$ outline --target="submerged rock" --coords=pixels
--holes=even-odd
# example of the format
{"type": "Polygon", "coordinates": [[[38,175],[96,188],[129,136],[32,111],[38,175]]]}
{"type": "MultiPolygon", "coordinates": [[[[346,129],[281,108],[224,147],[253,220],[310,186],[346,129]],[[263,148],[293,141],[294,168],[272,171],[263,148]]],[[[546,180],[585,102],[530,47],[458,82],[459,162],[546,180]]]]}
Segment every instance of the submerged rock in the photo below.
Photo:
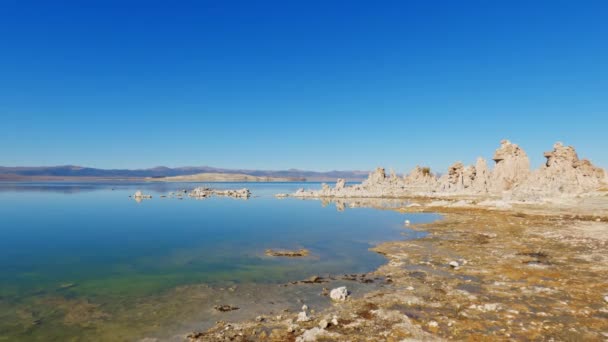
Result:
{"type": "Polygon", "coordinates": [[[280,257],[304,257],[309,255],[309,251],[307,249],[293,250],[278,250],[268,249],[265,251],[265,255],[269,256],[280,257]]]}
{"type": "Polygon", "coordinates": [[[221,312],[227,312],[237,310],[239,310],[239,307],[228,305],[216,305],[215,304],[214,309],[221,312]]]}

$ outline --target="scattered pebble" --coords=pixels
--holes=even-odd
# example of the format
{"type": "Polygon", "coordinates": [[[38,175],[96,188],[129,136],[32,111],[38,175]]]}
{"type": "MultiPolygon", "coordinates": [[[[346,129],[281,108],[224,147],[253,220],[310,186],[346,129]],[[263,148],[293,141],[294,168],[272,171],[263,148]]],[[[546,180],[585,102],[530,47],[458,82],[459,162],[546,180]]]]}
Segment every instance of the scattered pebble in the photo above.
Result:
{"type": "Polygon", "coordinates": [[[450,263],[449,261],[449,266],[451,266],[453,268],[458,268],[460,266],[458,262],[456,261],[451,261],[450,263]]]}

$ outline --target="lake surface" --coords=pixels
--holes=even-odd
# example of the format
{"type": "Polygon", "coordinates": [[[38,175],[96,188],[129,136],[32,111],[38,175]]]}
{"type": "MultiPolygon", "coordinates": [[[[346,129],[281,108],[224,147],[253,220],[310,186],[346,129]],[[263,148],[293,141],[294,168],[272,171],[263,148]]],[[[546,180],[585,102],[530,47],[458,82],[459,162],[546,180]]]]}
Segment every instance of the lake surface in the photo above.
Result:
{"type": "MultiPolygon", "coordinates": [[[[189,286],[205,285],[209,289],[233,286],[275,285],[316,275],[370,272],[385,262],[384,257],[367,250],[378,242],[419,237],[422,233],[405,229],[402,224],[407,217],[413,223],[430,221],[437,216],[428,214],[404,215],[394,211],[359,208],[338,211],[334,205],[324,206],[317,200],[276,199],[273,194],[291,192],[301,187],[320,188],[318,183],[206,183],[0,183],[0,340],[78,340],[105,339],[113,328],[117,340],[133,340],[138,328],[147,333],[163,330],[173,317],[181,317],[180,305],[171,305],[171,311],[166,308],[173,300],[188,301],[189,286]],[[254,196],[248,200],[217,197],[203,200],[166,198],[159,197],[179,189],[190,189],[202,185],[223,189],[248,187],[254,196]],[[266,257],[263,252],[267,249],[310,249],[312,256],[305,258],[291,259],[266,257]],[[139,203],[127,197],[139,189],[154,197],[139,203]],[[133,319],[126,327],[120,324],[133,319]]],[[[190,317],[203,317],[206,309],[198,316],[192,313],[198,309],[182,305],[190,317]]]]}

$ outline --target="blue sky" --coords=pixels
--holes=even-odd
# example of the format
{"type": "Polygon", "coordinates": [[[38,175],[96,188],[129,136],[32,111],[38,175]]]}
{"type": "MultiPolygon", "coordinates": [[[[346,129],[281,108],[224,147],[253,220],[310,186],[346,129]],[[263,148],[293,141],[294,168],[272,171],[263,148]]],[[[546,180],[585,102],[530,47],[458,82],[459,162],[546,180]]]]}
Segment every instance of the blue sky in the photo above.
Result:
{"type": "Polygon", "coordinates": [[[480,155],[489,158],[503,137],[522,145],[537,167],[556,140],[576,146],[579,154],[604,167],[608,166],[608,2],[568,1],[113,1],[26,1],[6,0],[0,2],[0,165],[44,165],[73,164],[107,168],[200,165],[236,168],[281,169],[370,169],[380,164],[401,172],[423,163],[441,171],[457,159],[470,164],[480,155]]]}

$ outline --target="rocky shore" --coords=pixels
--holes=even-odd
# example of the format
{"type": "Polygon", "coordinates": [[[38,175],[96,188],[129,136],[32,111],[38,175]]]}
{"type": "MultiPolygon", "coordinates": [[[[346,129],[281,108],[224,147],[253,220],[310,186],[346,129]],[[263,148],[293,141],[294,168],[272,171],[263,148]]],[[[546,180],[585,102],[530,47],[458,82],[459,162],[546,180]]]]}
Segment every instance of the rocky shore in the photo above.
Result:
{"type": "MultiPolygon", "coordinates": [[[[191,334],[186,338],[192,341],[399,341],[467,340],[478,341],[608,341],[608,189],[605,171],[578,157],[574,149],[557,143],[552,151],[545,153],[546,165],[531,172],[527,154],[517,145],[504,140],[493,158],[495,165],[491,171],[481,157],[474,166],[452,165],[444,176],[436,177],[427,167],[418,167],[403,178],[378,168],[360,185],[347,186],[344,180],[338,180],[334,189],[326,185],[319,191],[300,190],[289,197],[322,199],[324,203],[335,202],[337,209],[368,207],[405,213],[429,212],[443,214],[443,220],[421,225],[411,225],[407,220],[403,223],[407,228],[429,232],[425,238],[383,243],[372,249],[387,258],[387,263],[367,277],[385,280],[387,285],[359,296],[344,288],[336,291],[332,306],[317,313],[305,306],[299,313],[267,313],[259,319],[232,323],[220,321],[213,328],[191,334]],[[384,202],[399,199],[400,205],[388,207],[384,202]]],[[[297,286],[314,286],[306,282],[296,282],[297,286]]]]}
{"type": "MultiPolygon", "coordinates": [[[[445,216],[441,221],[407,227],[430,233],[423,239],[387,242],[372,249],[387,258],[387,263],[367,277],[382,277],[388,285],[360,296],[348,297],[319,312],[314,312],[314,308],[291,313],[260,312],[262,319],[240,322],[220,322],[210,329],[189,335],[189,341],[354,341],[455,340],[500,341],[532,340],[547,341],[600,341],[608,339],[608,284],[605,280],[608,273],[608,191],[601,197],[578,199],[574,204],[517,204],[507,209],[453,205],[463,199],[448,199],[441,203],[424,197],[410,198],[410,202],[418,205],[395,209],[401,212],[439,212],[445,216]]],[[[364,206],[385,209],[381,199],[370,199],[364,203],[351,204],[349,199],[338,199],[347,207],[364,206]]],[[[311,283],[298,282],[299,286],[315,286],[311,283]]]]}

